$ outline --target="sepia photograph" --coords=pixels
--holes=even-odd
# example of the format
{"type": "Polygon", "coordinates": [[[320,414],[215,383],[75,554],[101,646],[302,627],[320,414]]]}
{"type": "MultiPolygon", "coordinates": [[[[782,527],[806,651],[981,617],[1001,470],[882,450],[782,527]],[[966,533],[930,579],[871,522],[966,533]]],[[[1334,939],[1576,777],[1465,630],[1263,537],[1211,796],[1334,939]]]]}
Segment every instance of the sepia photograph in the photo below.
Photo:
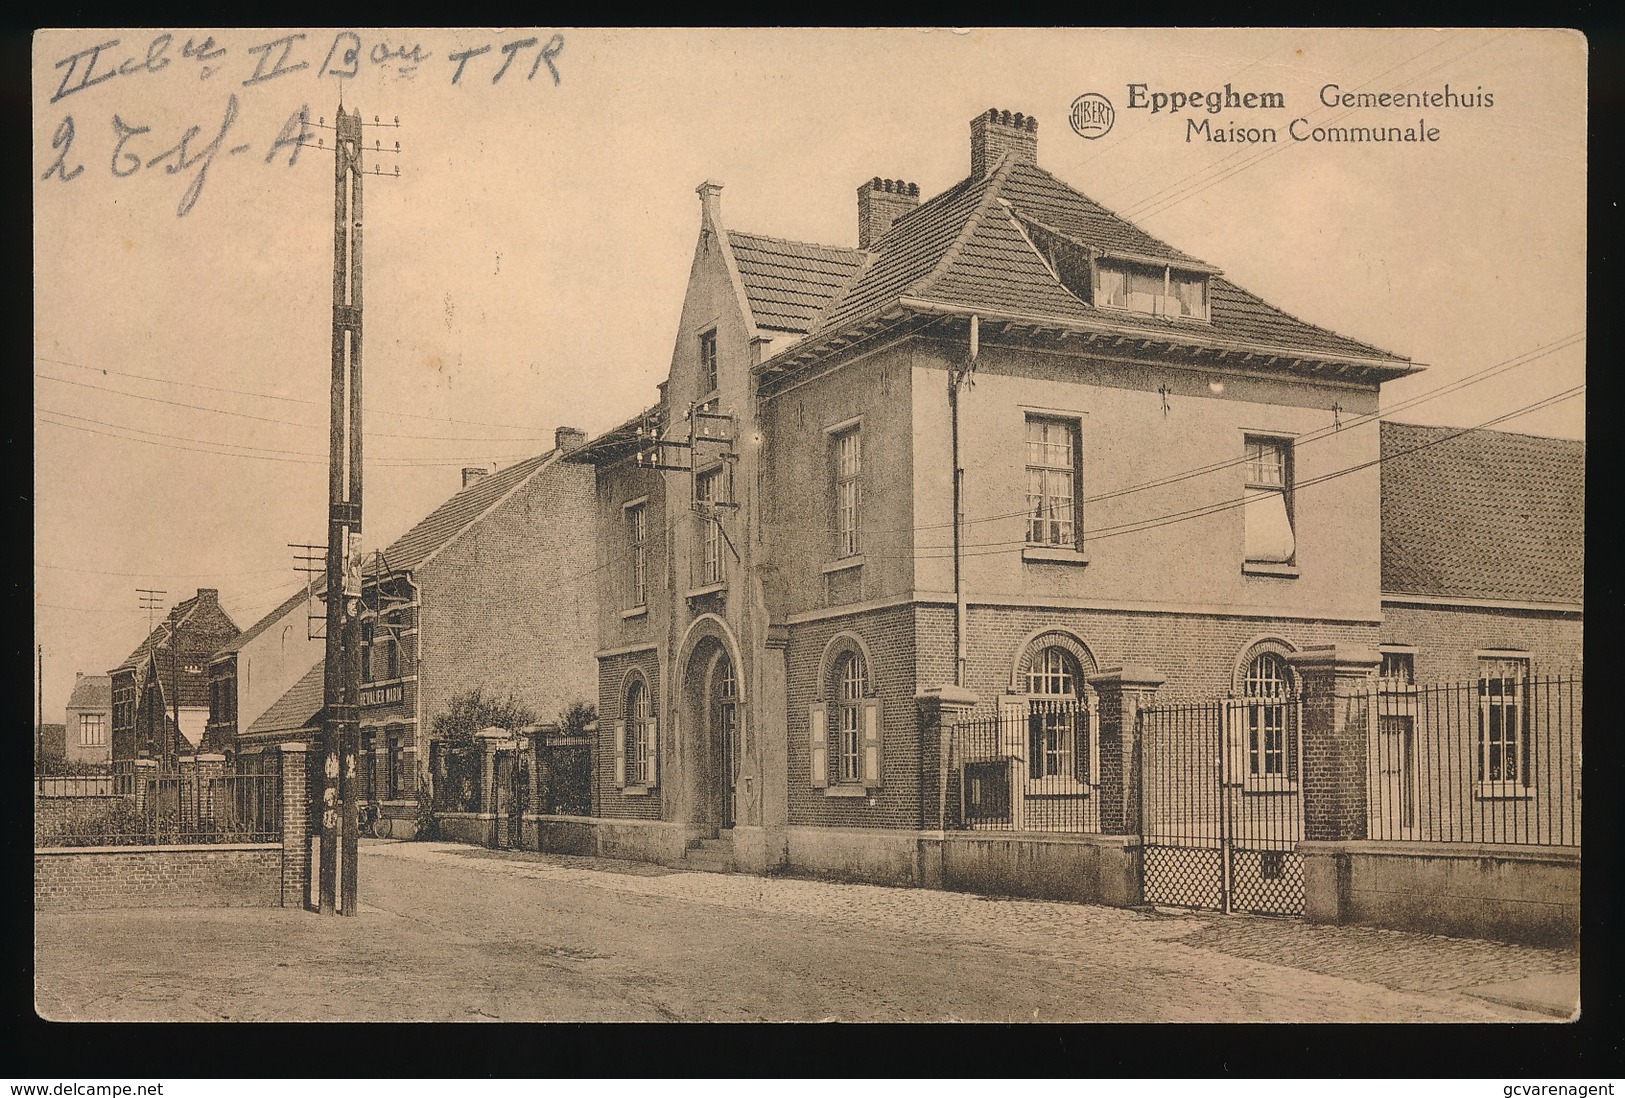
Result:
{"type": "Polygon", "coordinates": [[[1588,39],[1567,29],[239,28],[41,29],[32,37],[33,408],[33,1012],[48,1022],[1140,1022],[1567,1023],[1579,1019],[1585,514],[1588,39]]]}

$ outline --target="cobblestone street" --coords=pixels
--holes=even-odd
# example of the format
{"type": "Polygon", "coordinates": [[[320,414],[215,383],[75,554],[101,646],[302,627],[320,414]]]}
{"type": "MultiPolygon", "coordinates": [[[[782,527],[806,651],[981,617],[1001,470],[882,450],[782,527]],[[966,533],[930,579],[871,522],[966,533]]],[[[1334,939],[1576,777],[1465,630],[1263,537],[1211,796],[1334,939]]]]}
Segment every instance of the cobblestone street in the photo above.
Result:
{"type": "Polygon", "coordinates": [[[36,1007],[50,1019],[687,1020],[1435,1021],[1552,1019],[1475,995],[1473,989],[1523,980],[1578,981],[1578,953],[1368,929],[1318,927],[1294,921],[1111,908],[794,879],[689,872],[608,860],[486,850],[449,844],[365,842],[362,849],[362,913],[350,920],[277,909],[130,910],[36,915],[36,1007]]]}

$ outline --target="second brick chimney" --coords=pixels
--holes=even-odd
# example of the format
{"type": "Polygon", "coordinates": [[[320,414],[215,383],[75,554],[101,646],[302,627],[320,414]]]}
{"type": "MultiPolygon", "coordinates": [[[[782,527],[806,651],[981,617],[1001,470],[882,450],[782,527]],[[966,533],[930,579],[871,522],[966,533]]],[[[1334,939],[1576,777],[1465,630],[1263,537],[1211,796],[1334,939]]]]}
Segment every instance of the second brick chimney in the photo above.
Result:
{"type": "Polygon", "coordinates": [[[561,426],[555,429],[555,449],[567,454],[576,450],[586,443],[586,432],[578,428],[567,426],[561,426]]]}
{"type": "Polygon", "coordinates": [[[857,188],[858,234],[858,248],[866,248],[881,236],[900,218],[919,205],[919,189],[917,184],[876,177],[857,188]]]}
{"type": "Polygon", "coordinates": [[[490,470],[483,467],[465,467],[461,470],[462,478],[462,487],[466,489],[485,476],[489,475],[490,470]]]}
{"type": "Polygon", "coordinates": [[[971,120],[971,177],[979,179],[993,171],[1007,152],[1013,150],[1022,159],[1030,163],[1036,163],[1036,118],[991,108],[971,120]]]}

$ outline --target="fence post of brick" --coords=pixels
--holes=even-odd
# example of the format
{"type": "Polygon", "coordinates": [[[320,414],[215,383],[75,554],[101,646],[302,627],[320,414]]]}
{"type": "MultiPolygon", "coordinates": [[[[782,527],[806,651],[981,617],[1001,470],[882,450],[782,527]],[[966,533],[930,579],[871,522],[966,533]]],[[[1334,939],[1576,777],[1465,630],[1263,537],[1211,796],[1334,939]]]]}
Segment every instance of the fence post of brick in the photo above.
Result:
{"type": "Polygon", "coordinates": [[[1368,838],[1367,800],[1368,704],[1369,677],[1381,661],[1377,651],[1328,645],[1311,648],[1286,656],[1298,678],[1302,702],[1300,795],[1302,799],[1305,839],[1312,841],[1348,841],[1368,838]]]}
{"type": "Polygon", "coordinates": [[[223,786],[225,755],[216,753],[204,753],[195,756],[195,771],[197,784],[198,816],[201,824],[206,828],[213,828],[219,818],[219,807],[218,802],[223,786]]]}
{"type": "Polygon", "coordinates": [[[311,860],[310,843],[311,827],[307,753],[310,745],[300,742],[287,742],[279,745],[282,793],[282,855],[281,904],[285,907],[306,907],[310,888],[311,860]]]}
{"type": "Polygon", "coordinates": [[[157,764],[155,760],[142,758],[132,760],[134,806],[136,811],[144,816],[148,810],[149,782],[156,777],[157,764]]]}
{"type": "MultiPolygon", "coordinates": [[[[920,690],[915,697],[919,715],[921,771],[921,830],[942,832],[945,825],[945,808],[949,776],[950,740],[954,724],[966,718],[979,703],[978,695],[964,688],[946,684],[920,690]]],[[[944,886],[946,852],[943,838],[932,840],[922,839],[918,856],[917,875],[923,887],[940,888],[944,886]],[[934,854],[929,848],[934,843],[934,854]]]]}
{"type": "Polygon", "coordinates": [[[480,756],[479,779],[476,800],[476,811],[480,813],[491,813],[496,810],[495,771],[495,759],[499,746],[509,735],[507,730],[493,726],[479,730],[473,736],[479,748],[480,756]]]}
{"type": "Polygon", "coordinates": [[[1165,678],[1152,670],[1137,665],[1105,669],[1088,679],[1097,696],[1099,770],[1099,827],[1103,834],[1139,834],[1141,830],[1141,749],[1138,720],[1140,710],[1150,705],[1165,678]]]}

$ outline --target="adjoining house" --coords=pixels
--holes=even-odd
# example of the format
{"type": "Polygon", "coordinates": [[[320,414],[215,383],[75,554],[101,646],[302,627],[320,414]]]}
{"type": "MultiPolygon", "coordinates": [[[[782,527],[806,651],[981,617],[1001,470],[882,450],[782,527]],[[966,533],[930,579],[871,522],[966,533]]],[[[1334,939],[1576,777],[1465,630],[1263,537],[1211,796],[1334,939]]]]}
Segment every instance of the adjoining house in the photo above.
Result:
{"type": "MultiPolygon", "coordinates": [[[[701,184],[699,233],[668,377],[655,410],[597,438],[573,457],[597,467],[599,566],[617,578],[598,613],[600,730],[594,819],[567,821],[601,852],[672,861],[694,846],[752,871],[779,867],[889,880],[915,880],[918,838],[940,822],[938,733],[921,714],[941,704],[1012,715],[1032,781],[1079,813],[1095,812],[1102,761],[1090,712],[1100,682],[1122,687],[1126,668],[1151,667],[1172,696],[1270,695],[1293,686],[1292,654],[1321,645],[1376,647],[1382,628],[1378,402],[1380,384],[1419,369],[1405,358],[1292,317],[1226,279],[1220,269],[1149,235],[1037,166],[1037,121],[996,109],[971,120],[970,175],[927,202],[914,184],[877,177],[857,188],[858,248],[787,241],[727,227],[718,183],[701,184]],[[1063,721],[1044,716],[1059,702],[1074,703],[1063,721]]],[[[1246,760],[1266,782],[1287,754],[1280,745],[1246,760]]]]}
{"type": "Polygon", "coordinates": [[[1580,671],[1583,659],[1585,492],[1585,443],[1513,433],[1384,422],[1382,426],[1382,640],[1392,676],[1428,683],[1473,681],[1494,670],[1517,664],[1524,677],[1580,671]]]}
{"type": "Polygon", "coordinates": [[[238,628],[220,605],[217,589],[198,589],[194,596],[175,605],[164,619],[122,663],[110,672],[112,701],[112,760],[115,765],[141,758],[153,759],[162,767],[171,766],[180,755],[195,752],[202,741],[209,715],[209,683],[207,665],[211,655],[238,633],[238,628]]]}
{"type": "MultiPolygon", "coordinates": [[[[512,695],[550,721],[574,702],[595,697],[593,614],[596,609],[592,469],[562,459],[586,439],[582,431],[565,427],[555,432],[555,449],[500,470],[464,469],[462,489],[386,548],[371,555],[363,566],[360,749],[361,798],[398,823],[397,834],[409,830],[419,786],[429,780],[429,730],[455,694],[477,687],[500,696],[512,695]]],[[[314,740],[322,729],[323,671],[321,641],[305,653],[299,678],[251,722],[240,716],[236,742],[239,763],[283,740],[314,740]]],[[[290,623],[303,611],[286,610],[290,623]]]]}
{"type": "Polygon", "coordinates": [[[63,757],[67,763],[100,766],[111,762],[112,691],[110,675],[87,675],[76,671],[75,683],[65,710],[65,740],[63,757]]]}
{"type": "Polygon", "coordinates": [[[325,585],[318,580],[311,589],[298,591],[214,653],[208,663],[210,712],[205,735],[205,749],[228,754],[228,764],[236,749],[237,731],[251,726],[306,673],[312,663],[323,659],[324,647],[318,622],[311,619],[322,612],[321,593],[325,585]]]}

